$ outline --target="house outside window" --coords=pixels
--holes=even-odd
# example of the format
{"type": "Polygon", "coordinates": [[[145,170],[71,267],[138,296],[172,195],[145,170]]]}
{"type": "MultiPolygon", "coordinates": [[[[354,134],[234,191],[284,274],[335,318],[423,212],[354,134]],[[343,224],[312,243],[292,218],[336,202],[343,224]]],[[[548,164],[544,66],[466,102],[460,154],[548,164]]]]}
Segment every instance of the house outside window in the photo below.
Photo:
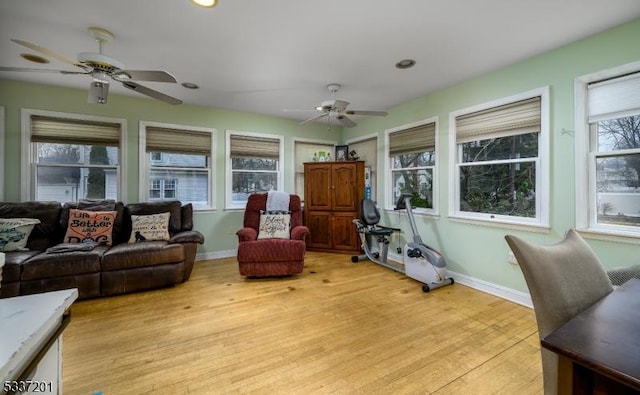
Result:
{"type": "Polygon", "coordinates": [[[281,164],[283,160],[283,137],[273,135],[227,131],[227,150],[228,154],[227,161],[227,208],[245,208],[248,196],[254,193],[267,192],[271,190],[281,190],[283,186],[281,164]]]}
{"type": "Polygon", "coordinates": [[[215,208],[213,200],[213,183],[212,155],[215,130],[211,129],[180,125],[174,125],[145,122],[141,122],[140,135],[141,158],[146,158],[140,170],[141,185],[148,185],[148,189],[140,188],[141,200],[178,200],[184,203],[192,203],[195,209],[215,208]]]}
{"type": "Polygon", "coordinates": [[[392,210],[398,198],[404,194],[412,194],[411,203],[416,212],[421,212],[433,214],[437,213],[436,150],[437,117],[386,131],[385,135],[387,141],[385,145],[387,153],[386,158],[389,177],[387,191],[386,208],[392,210]]]}
{"type": "Polygon", "coordinates": [[[450,205],[450,216],[472,219],[548,226],[548,164],[548,118],[547,113],[548,87],[490,103],[454,112],[450,116],[450,124],[453,128],[450,135],[451,155],[453,166],[451,173],[453,178],[451,196],[455,199],[450,205]]]}
{"type": "Polygon", "coordinates": [[[23,164],[23,180],[34,180],[23,183],[22,197],[30,200],[76,202],[82,199],[119,199],[121,191],[120,178],[120,159],[121,151],[120,144],[124,121],[94,117],[78,117],[74,115],[23,109],[23,118],[28,126],[28,142],[22,141],[30,146],[30,155],[26,155],[23,164]]]}
{"type": "Polygon", "coordinates": [[[576,174],[578,194],[577,213],[578,229],[636,237],[640,236],[640,94],[640,67],[636,66],[636,72],[628,73],[623,69],[577,78],[576,117],[580,114],[586,114],[581,123],[576,120],[576,167],[586,169],[586,174],[580,173],[576,174]]]}

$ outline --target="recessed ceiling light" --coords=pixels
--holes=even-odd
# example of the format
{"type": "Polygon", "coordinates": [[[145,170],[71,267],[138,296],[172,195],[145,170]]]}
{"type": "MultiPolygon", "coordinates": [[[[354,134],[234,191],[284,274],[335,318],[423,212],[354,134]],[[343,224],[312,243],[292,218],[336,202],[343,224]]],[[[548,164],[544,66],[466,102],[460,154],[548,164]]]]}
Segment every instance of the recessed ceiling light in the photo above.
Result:
{"type": "Polygon", "coordinates": [[[217,0],[190,0],[194,3],[200,6],[207,7],[213,7],[217,4],[217,0]]]}
{"type": "Polygon", "coordinates": [[[185,82],[181,83],[182,86],[188,89],[199,89],[199,86],[197,84],[189,82],[185,82]]]}
{"type": "Polygon", "coordinates": [[[399,69],[407,69],[413,67],[416,63],[416,61],[412,59],[403,59],[395,64],[395,67],[399,69]]]}
{"type": "Polygon", "coordinates": [[[25,53],[19,55],[26,60],[32,62],[41,64],[45,64],[49,63],[49,60],[43,57],[37,55],[25,53]]]}

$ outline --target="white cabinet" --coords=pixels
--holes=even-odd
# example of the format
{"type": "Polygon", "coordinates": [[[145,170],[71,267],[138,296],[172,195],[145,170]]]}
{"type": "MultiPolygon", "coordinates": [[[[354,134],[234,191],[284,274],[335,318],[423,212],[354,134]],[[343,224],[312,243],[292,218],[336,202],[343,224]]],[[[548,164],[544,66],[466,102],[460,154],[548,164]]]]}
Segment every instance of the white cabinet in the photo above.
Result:
{"type": "Polygon", "coordinates": [[[0,300],[0,394],[12,391],[29,394],[44,393],[62,394],[62,332],[71,318],[65,313],[78,296],[77,288],[31,295],[13,297],[0,300]]]}

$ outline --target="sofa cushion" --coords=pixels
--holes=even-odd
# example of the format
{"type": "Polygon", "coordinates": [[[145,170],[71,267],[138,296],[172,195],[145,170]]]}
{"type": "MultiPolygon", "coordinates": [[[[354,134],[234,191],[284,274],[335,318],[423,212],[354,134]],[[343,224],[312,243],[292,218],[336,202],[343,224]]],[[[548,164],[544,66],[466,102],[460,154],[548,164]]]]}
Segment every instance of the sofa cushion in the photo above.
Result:
{"type": "Polygon", "coordinates": [[[130,229],[127,229],[125,225],[125,207],[123,203],[110,199],[95,200],[87,199],[81,199],[78,203],[69,202],[65,203],[62,207],[60,218],[60,225],[62,229],[67,229],[69,215],[70,209],[75,209],[93,211],[116,211],[116,216],[113,228],[112,237],[112,243],[117,244],[128,241],[130,229]]]}
{"type": "Polygon", "coordinates": [[[15,281],[19,281],[21,276],[22,268],[22,264],[34,256],[40,254],[42,251],[32,250],[23,250],[21,251],[17,251],[9,252],[5,253],[5,264],[3,268],[2,279],[2,284],[9,282],[15,281]]]}
{"type": "Polygon", "coordinates": [[[64,234],[64,229],[60,225],[60,216],[62,207],[59,202],[42,202],[32,201],[30,202],[0,202],[0,218],[35,218],[40,220],[39,224],[35,225],[29,237],[27,244],[27,248],[31,250],[44,250],[49,247],[60,243],[64,234]]]}
{"type": "Polygon", "coordinates": [[[158,265],[170,263],[176,263],[184,261],[185,258],[183,245],[179,244],[170,244],[166,241],[151,241],[142,243],[121,244],[111,247],[104,255],[102,259],[102,270],[107,271],[158,265]]]}
{"type": "Polygon", "coordinates": [[[306,245],[304,241],[300,240],[276,239],[267,239],[263,240],[249,241],[238,244],[237,259],[240,262],[265,262],[292,261],[303,260],[305,253],[306,245]],[[282,253],[283,249],[289,252],[286,254],[282,253]]]}
{"type": "Polygon", "coordinates": [[[98,246],[90,251],[79,251],[56,253],[50,253],[44,252],[33,257],[23,264],[21,280],[30,280],[70,276],[99,272],[101,267],[100,261],[105,251],[110,247],[102,246],[98,246]]]}
{"type": "Polygon", "coordinates": [[[35,225],[40,223],[40,220],[33,218],[0,218],[0,252],[6,252],[26,249],[28,239],[35,225]]]}
{"type": "Polygon", "coordinates": [[[257,239],[266,239],[271,238],[290,239],[290,214],[271,214],[265,213],[260,216],[259,232],[258,233],[257,239]]]}
{"type": "Polygon", "coordinates": [[[79,243],[87,241],[93,241],[99,244],[112,245],[112,237],[113,229],[117,213],[116,211],[91,211],[85,210],[69,209],[69,220],[65,236],[63,241],[66,243],[79,243]]]}
{"type": "Polygon", "coordinates": [[[147,241],[162,240],[166,241],[170,239],[168,228],[170,212],[147,215],[131,215],[132,227],[131,235],[128,243],[144,242],[147,241]]]}
{"type": "MultiPolygon", "coordinates": [[[[160,201],[158,202],[148,202],[127,204],[126,208],[128,211],[129,215],[144,215],[157,214],[166,212],[170,212],[169,231],[171,235],[180,232],[182,230],[182,205],[180,201],[160,201]]],[[[129,231],[131,228],[131,223],[129,217],[129,231]]]]}

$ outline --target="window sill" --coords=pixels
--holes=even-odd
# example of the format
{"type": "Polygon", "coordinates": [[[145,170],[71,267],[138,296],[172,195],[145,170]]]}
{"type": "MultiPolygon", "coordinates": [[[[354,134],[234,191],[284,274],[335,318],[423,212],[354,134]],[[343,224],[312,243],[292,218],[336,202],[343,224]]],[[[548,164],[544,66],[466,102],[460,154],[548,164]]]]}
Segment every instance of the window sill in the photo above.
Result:
{"type": "MultiPolygon", "coordinates": [[[[412,210],[413,215],[417,217],[425,217],[440,218],[440,214],[438,212],[434,211],[429,211],[421,210],[414,208],[412,210]]],[[[384,211],[389,214],[397,213],[406,214],[406,209],[396,210],[392,208],[385,208],[384,211]]]]}
{"type": "Polygon", "coordinates": [[[608,230],[592,228],[586,228],[582,229],[577,229],[580,234],[585,238],[590,239],[623,243],[640,245],[640,234],[631,232],[627,232],[608,230]]]}
{"type": "Polygon", "coordinates": [[[449,218],[454,222],[470,224],[480,226],[487,226],[499,228],[504,228],[512,230],[526,231],[540,233],[548,233],[550,230],[550,226],[545,224],[530,223],[526,223],[514,221],[510,221],[501,219],[483,219],[466,217],[453,215],[449,215],[449,218]]]}

